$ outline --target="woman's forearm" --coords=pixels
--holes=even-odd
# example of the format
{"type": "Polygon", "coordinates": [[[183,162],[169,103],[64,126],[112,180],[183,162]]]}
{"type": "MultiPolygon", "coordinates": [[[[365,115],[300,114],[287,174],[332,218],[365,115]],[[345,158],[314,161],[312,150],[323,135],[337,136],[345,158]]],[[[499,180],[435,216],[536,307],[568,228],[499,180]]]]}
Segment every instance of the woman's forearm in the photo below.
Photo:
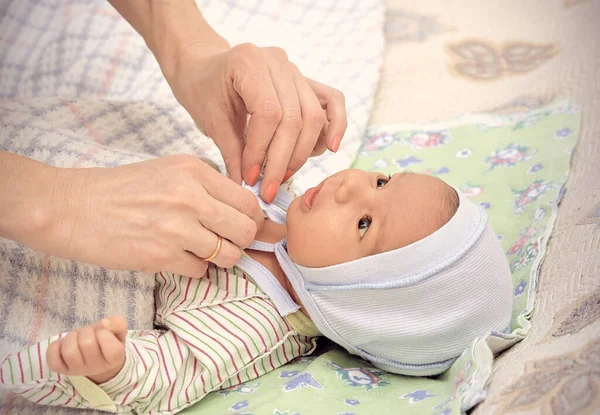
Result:
{"type": "Polygon", "coordinates": [[[229,47],[227,41],[214,31],[204,18],[193,0],[108,0],[113,6],[133,27],[144,39],[149,49],[153,52],[165,75],[172,71],[179,55],[191,44],[203,43],[208,46],[229,47]]]}
{"type": "Polygon", "coordinates": [[[39,245],[40,239],[49,229],[52,223],[53,197],[55,179],[58,169],[33,160],[26,157],[6,152],[0,150],[0,237],[11,239],[31,247],[35,248],[39,245]]]}

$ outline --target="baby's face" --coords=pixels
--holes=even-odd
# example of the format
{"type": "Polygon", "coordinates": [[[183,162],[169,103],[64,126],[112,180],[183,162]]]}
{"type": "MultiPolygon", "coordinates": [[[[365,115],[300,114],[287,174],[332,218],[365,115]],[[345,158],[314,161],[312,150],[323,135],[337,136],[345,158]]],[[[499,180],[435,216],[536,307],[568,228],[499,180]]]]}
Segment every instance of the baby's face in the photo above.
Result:
{"type": "Polygon", "coordinates": [[[310,189],[302,196],[295,199],[289,207],[287,215],[287,233],[288,253],[294,262],[309,267],[318,268],[346,262],[407,246],[431,234],[448,221],[448,199],[456,196],[453,189],[435,177],[411,173],[398,173],[389,178],[384,174],[351,169],[342,171],[326,179],[315,188],[310,189]]]}

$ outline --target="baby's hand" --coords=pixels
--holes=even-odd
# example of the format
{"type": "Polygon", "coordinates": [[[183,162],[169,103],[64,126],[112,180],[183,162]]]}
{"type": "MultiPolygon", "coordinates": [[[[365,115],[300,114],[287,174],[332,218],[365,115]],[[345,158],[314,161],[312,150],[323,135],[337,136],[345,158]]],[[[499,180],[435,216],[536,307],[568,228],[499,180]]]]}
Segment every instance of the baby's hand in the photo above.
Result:
{"type": "Polygon", "coordinates": [[[73,331],[63,338],[52,343],[47,350],[47,362],[50,369],[63,374],[85,376],[97,384],[108,381],[118,374],[125,362],[125,339],[127,332],[127,322],[121,317],[109,317],[100,321],[73,331]]]}

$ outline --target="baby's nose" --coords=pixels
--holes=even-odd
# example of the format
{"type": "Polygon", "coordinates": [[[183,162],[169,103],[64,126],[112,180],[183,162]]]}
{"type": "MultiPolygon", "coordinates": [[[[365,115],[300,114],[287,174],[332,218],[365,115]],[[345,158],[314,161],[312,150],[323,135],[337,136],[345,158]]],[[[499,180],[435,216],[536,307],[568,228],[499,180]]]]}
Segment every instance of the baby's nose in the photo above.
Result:
{"type": "Polygon", "coordinates": [[[349,170],[341,179],[339,187],[335,194],[337,203],[347,203],[353,200],[357,200],[366,195],[365,190],[365,178],[356,172],[349,170]]]}

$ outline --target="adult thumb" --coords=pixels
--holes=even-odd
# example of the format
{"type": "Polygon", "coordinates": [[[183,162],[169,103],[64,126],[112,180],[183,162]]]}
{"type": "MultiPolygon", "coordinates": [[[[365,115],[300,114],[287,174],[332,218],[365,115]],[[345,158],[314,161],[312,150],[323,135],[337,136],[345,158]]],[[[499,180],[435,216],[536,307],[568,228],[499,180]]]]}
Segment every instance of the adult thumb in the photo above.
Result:
{"type": "Polygon", "coordinates": [[[242,156],[245,143],[243,135],[247,118],[245,116],[233,121],[223,122],[218,127],[217,131],[215,131],[212,137],[220,151],[230,178],[237,183],[241,185],[243,176],[242,171],[242,156]]]}

